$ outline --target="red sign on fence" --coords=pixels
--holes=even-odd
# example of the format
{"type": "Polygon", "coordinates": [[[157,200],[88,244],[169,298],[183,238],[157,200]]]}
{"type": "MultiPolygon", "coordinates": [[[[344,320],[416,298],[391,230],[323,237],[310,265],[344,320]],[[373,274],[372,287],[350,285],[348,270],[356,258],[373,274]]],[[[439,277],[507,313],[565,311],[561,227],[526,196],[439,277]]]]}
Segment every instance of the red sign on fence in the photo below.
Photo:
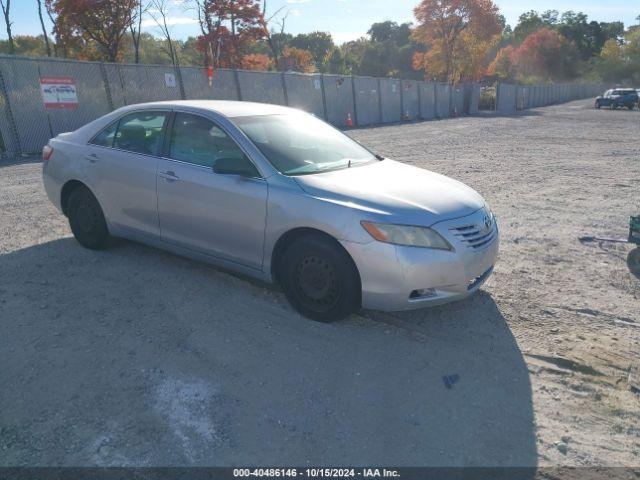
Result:
{"type": "Polygon", "coordinates": [[[45,109],[72,109],[78,107],[78,101],[76,87],[74,79],[70,77],[40,77],[40,86],[45,109]]]}

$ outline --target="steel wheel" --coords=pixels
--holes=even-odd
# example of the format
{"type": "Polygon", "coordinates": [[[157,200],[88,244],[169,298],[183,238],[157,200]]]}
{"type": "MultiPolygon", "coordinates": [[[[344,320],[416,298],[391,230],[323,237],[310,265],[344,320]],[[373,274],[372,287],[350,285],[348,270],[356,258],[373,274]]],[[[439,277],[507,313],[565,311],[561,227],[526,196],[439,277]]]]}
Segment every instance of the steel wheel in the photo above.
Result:
{"type": "Polygon", "coordinates": [[[312,309],[324,309],[334,307],[340,296],[340,286],[335,269],[326,259],[316,256],[310,256],[303,259],[298,265],[296,269],[296,287],[301,298],[304,302],[305,306],[312,309]]]}
{"type": "Polygon", "coordinates": [[[70,226],[74,236],[80,244],[89,249],[103,249],[109,234],[103,212],[95,196],[85,187],[78,187],[70,194],[66,210],[68,214],[70,226]]]}
{"type": "Polygon", "coordinates": [[[308,234],[296,240],[286,248],[277,266],[277,276],[290,303],[303,315],[316,321],[329,322],[346,317],[359,307],[361,290],[358,272],[351,258],[337,242],[329,237],[318,234],[308,234]]]}

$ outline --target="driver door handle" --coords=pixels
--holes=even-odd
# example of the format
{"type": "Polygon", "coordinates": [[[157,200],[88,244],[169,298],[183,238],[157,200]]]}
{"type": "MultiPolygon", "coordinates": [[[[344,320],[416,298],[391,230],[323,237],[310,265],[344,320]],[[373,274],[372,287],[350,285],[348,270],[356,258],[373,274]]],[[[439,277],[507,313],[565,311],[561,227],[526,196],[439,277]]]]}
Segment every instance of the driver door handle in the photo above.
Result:
{"type": "Polygon", "coordinates": [[[179,180],[180,178],[172,171],[168,171],[164,172],[159,172],[158,175],[169,182],[173,182],[179,180]]]}

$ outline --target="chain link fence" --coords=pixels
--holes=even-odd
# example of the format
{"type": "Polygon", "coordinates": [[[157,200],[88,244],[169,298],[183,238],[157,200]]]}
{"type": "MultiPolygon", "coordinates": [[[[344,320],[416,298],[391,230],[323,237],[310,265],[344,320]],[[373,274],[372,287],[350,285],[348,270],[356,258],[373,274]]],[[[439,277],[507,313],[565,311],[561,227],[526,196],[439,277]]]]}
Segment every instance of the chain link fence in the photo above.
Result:
{"type": "MultiPolygon", "coordinates": [[[[49,139],[62,132],[71,131],[115,109],[132,104],[164,100],[191,99],[242,100],[286,105],[307,111],[339,127],[364,126],[405,121],[440,118],[477,113],[480,91],[479,84],[452,85],[411,80],[326,74],[307,74],[217,69],[209,80],[206,68],[129,64],[118,64],[0,55],[0,151],[4,156],[38,153],[49,139]],[[59,100],[68,91],[75,91],[73,101],[66,103],[59,100]]],[[[502,113],[595,95],[603,87],[591,85],[543,85],[524,87],[502,84],[498,88],[497,110],[502,113]]]]}
{"type": "Polygon", "coordinates": [[[496,111],[501,114],[509,115],[522,110],[561,103],[584,98],[594,97],[601,94],[607,87],[602,84],[571,84],[567,83],[559,84],[525,85],[516,85],[500,83],[497,89],[496,111]]]}

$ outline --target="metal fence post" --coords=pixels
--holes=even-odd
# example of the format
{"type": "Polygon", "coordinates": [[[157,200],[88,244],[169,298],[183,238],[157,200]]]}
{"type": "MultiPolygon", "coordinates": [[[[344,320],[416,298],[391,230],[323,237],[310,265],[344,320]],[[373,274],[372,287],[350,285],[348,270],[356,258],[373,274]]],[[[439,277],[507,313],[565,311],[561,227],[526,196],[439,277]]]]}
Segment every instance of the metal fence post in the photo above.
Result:
{"type": "Polygon", "coordinates": [[[422,109],[421,100],[422,94],[420,86],[421,86],[420,80],[419,79],[416,83],[417,93],[417,103],[418,101],[417,115],[418,119],[422,120],[423,119],[422,114],[422,109]]]}
{"type": "Polygon", "coordinates": [[[281,74],[281,82],[283,93],[284,101],[286,106],[289,106],[289,102],[285,76],[286,74],[287,73],[283,72],[281,74]]]}
{"type": "Polygon", "coordinates": [[[404,90],[405,86],[404,84],[404,80],[400,79],[400,122],[402,122],[405,120],[404,101],[404,90]]]}
{"type": "Polygon", "coordinates": [[[353,110],[354,116],[353,121],[356,126],[360,125],[359,124],[358,119],[357,104],[357,100],[355,84],[355,80],[353,75],[351,75],[351,83],[353,102],[353,110]]]}
{"type": "Polygon", "coordinates": [[[380,77],[377,77],[377,82],[378,104],[378,111],[379,123],[382,124],[383,122],[383,109],[382,102],[381,85],[381,81],[380,77]]]}
{"type": "Polygon", "coordinates": [[[126,92],[124,80],[123,78],[121,69],[119,64],[115,64],[118,75],[118,77],[120,81],[122,93],[123,103],[124,105],[128,105],[127,97],[126,92]]]}
{"type": "Polygon", "coordinates": [[[178,82],[181,98],[182,100],[186,100],[186,95],[183,82],[182,75],[179,63],[175,65],[174,64],[174,68],[178,82]]]}
{"type": "MultiPolygon", "coordinates": [[[[13,137],[11,140],[15,148],[15,155],[22,155],[22,150],[19,137],[8,94],[3,74],[0,68],[0,93],[4,99],[7,118],[7,121],[13,137]]],[[[5,150],[7,147],[7,142],[5,142],[5,150]]]]}
{"type": "Polygon", "coordinates": [[[434,84],[433,85],[434,106],[434,116],[435,120],[440,118],[438,104],[438,90],[437,85],[439,84],[435,81],[434,81],[430,83],[434,84]]]}
{"type": "MultiPolygon", "coordinates": [[[[49,113],[49,110],[45,108],[48,127],[49,127],[50,137],[50,139],[54,137],[52,124],[51,123],[51,117],[49,113]]],[[[37,66],[38,78],[42,78],[42,74],[40,68],[40,64],[41,63],[37,62],[37,66]]]]}
{"type": "Polygon", "coordinates": [[[99,66],[105,89],[108,104],[111,111],[115,110],[114,109],[114,105],[109,82],[104,63],[100,63],[99,66]]]}
{"type": "Polygon", "coordinates": [[[320,74],[321,90],[322,98],[323,112],[323,116],[324,120],[327,120],[327,105],[326,100],[325,87],[324,74],[320,74]]]}
{"type": "Polygon", "coordinates": [[[233,73],[234,81],[237,93],[238,100],[242,102],[242,94],[240,84],[239,77],[237,69],[233,69],[232,71],[233,73]]]}

